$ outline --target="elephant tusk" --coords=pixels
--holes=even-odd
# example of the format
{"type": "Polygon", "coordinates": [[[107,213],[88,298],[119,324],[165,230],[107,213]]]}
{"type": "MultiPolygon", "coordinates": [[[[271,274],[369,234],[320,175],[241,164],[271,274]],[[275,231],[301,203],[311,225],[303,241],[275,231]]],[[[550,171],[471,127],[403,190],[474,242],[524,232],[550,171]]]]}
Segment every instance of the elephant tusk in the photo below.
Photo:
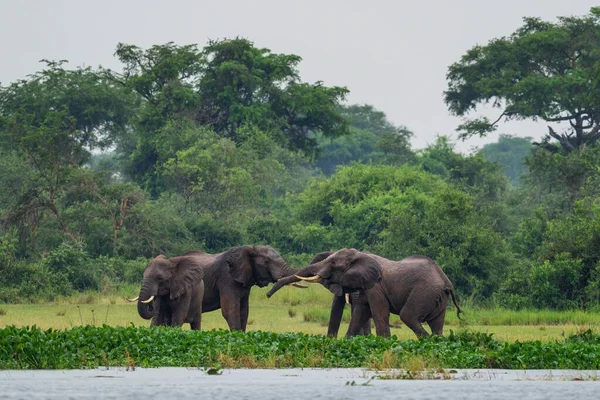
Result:
{"type": "Polygon", "coordinates": [[[322,278],[318,275],[316,275],[312,277],[303,277],[296,275],[295,276],[295,277],[301,280],[309,282],[317,282],[322,278]]]}
{"type": "Polygon", "coordinates": [[[347,294],[346,292],[345,297],[346,304],[350,304],[349,300],[350,298],[348,292],[347,294]]]}
{"type": "Polygon", "coordinates": [[[138,300],[139,298],[139,296],[133,299],[126,298],[126,300],[130,302],[134,302],[138,300]]]}
{"type": "Polygon", "coordinates": [[[153,294],[148,300],[142,301],[140,302],[146,304],[152,302],[154,300],[155,296],[153,294]]]}
{"type": "Polygon", "coordinates": [[[297,283],[291,283],[287,285],[291,286],[304,289],[308,288],[308,286],[301,285],[297,283]]]}

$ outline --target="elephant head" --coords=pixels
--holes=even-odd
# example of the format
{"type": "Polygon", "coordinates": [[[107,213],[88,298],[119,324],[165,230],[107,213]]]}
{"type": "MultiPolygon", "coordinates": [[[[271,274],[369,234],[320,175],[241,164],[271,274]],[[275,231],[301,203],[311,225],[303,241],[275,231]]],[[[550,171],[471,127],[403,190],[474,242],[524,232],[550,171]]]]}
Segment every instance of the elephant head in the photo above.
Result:
{"type": "Polygon", "coordinates": [[[162,254],[152,260],[146,268],[143,275],[142,285],[139,296],[135,299],[129,301],[138,301],[138,312],[141,317],[145,319],[151,319],[156,313],[155,299],[159,296],[164,296],[169,295],[170,299],[175,299],[183,294],[203,279],[203,269],[198,259],[192,255],[185,255],[168,259],[162,254]]]}
{"type": "Polygon", "coordinates": [[[224,261],[228,264],[231,277],[237,282],[246,288],[255,285],[260,287],[264,287],[282,278],[293,274],[296,270],[287,265],[283,258],[279,255],[277,251],[270,246],[262,245],[252,246],[248,245],[235,247],[229,250],[223,254],[224,261]]]}
{"type": "MultiPolygon", "coordinates": [[[[310,265],[300,270],[295,271],[295,274],[279,280],[268,293],[267,296],[270,297],[283,286],[302,280],[309,282],[323,282],[328,289],[338,296],[359,290],[367,290],[374,286],[381,278],[381,268],[378,262],[372,257],[355,249],[342,249],[329,255],[325,258],[310,265]]],[[[322,258],[327,253],[320,253],[317,257],[322,258]]]]}

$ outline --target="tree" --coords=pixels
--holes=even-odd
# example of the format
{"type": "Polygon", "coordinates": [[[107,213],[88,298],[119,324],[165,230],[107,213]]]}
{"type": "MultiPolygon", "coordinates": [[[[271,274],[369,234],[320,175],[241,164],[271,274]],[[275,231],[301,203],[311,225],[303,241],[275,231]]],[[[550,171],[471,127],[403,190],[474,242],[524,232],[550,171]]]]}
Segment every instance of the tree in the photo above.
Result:
{"type": "Polygon", "coordinates": [[[296,252],[316,253],[328,249],[351,247],[372,252],[388,258],[397,260],[416,254],[424,254],[436,260],[448,275],[458,291],[483,299],[491,294],[499,284],[510,256],[500,235],[492,229],[491,216],[478,212],[475,198],[441,179],[414,166],[366,165],[354,164],[340,169],[327,180],[315,180],[293,202],[296,221],[288,235],[296,246],[296,252]]]}
{"type": "Polygon", "coordinates": [[[0,116],[18,118],[27,118],[31,126],[39,127],[43,125],[51,113],[60,112],[72,119],[75,135],[72,139],[80,147],[87,150],[108,147],[123,134],[136,108],[135,98],[130,96],[128,92],[103,77],[89,67],[70,70],[63,68],[64,60],[58,62],[43,60],[47,67],[31,75],[26,79],[19,80],[6,87],[0,87],[0,116]]]}
{"type": "Polygon", "coordinates": [[[200,52],[195,45],[178,46],[172,43],[154,46],[146,51],[132,45],[119,44],[116,55],[124,64],[123,72],[106,71],[107,76],[119,83],[136,91],[144,100],[144,111],[141,115],[137,129],[137,145],[133,153],[130,173],[140,182],[145,182],[156,197],[161,185],[157,180],[157,169],[161,164],[156,145],[165,140],[163,128],[172,120],[184,120],[195,125],[209,128],[222,137],[241,145],[247,137],[239,133],[243,127],[253,126],[270,135],[278,145],[314,158],[318,152],[315,135],[319,132],[332,137],[347,134],[349,125],[339,112],[339,104],[349,91],[344,87],[326,87],[320,82],[312,84],[299,81],[297,66],[301,58],[295,55],[274,54],[268,49],[255,47],[252,41],[239,38],[210,42],[200,52]]]}
{"type": "Polygon", "coordinates": [[[427,147],[422,151],[420,161],[422,169],[430,173],[438,175],[462,188],[466,191],[489,203],[501,199],[507,188],[507,179],[501,172],[501,168],[499,164],[487,161],[479,154],[465,156],[454,151],[454,144],[449,141],[446,136],[437,137],[436,143],[427,147]]]}
{"type": "Polygon", "coordinates": [[[529,155],[532,149],[532,138],[528,137],[524,138],[503,134],[501,134],[497,142],[484,145],[480,152],[487,161],[496,162],[504,166],[504,172],[514,186],[520,185],[520,178],[527,170],[525,163],[525,157],[529,155]]]}
{"type": "Polygon", "coordinates": [[[552,151],[559,150],[549,142],[552,138],[556,139],[565,153],[596,143],[600,138],[600,104],[596,90],[598,86],[598,69],[600,65],[600,7],[593,7],[588,15],[581,17],[559,17],[556,23],[543,21],[537,18],[524,18],[524,24],[510,36],[492,40],[486,46],[474,46],[460,60],[449,67],[447,78],[449,87],[444,93],[446,103],[453,115],[466,116],[479,105],[492,102],[492,106],[501,110],[500,116],[493,123],[485,117],[467,120],[457,128],[463,138],[476,134],[483,136],[495,130],[499,120],[542,120],[548,123],[569,122],[569,128],[559,134],[552,126],[548,125],[548,135],[538,144],[552,151]]]}
{"type": "Polygon", "coordinates": [[[363,163],[374,162],[381,162],[399,165],[413,160],[415,156],[410,147],[410,140],[414,134],[405,126],[396,126],[387,119],[385,113],[368,104],[360,105],[341,106],[341,113],[350,125],[350,134],[338,137],[327,137],[323,135],[317,135],[320,155],[317,159],[317,166],[322,169],[325,174],[331,175],[338,165],[347,165],[355,161],[363,163]]]}
{"type": "Polygon", "coordinates": [[[76,238],[68,225],[61,208],[61,199],[68,190],[77,184],[80,169],[89,159],[91,150],[108,146],[125,130],[132,111],[134,103],[121,88],[104,79],[89,68],[66,70],[62,67],[63,62],[46,62],[49,67],[34,74],[27,80],[21,80],[0,89],[0,143],[6,149],[11,149],[24,156],[31,169],[31,180],[22,183],[27,184],[10,212],[9,221],[16,224],[41,217],[40,209],[51,213],[68,239],[72,240],[76,238]]]}
{"type": "Polygon", "coordinates": [[[572,212],[575,202],[586,196],[599,196],[600,188],[598,184],[598,177],[600,169],[600,146],[592,146],[583,148],[571,153],[567,156],[541,148],[537,148],[526,158],[525,162],[529,172],[524,178],[524,182],[530,193],[529,197],[536,203],[544,204],[552,218],[559,214],[572,212]]]}

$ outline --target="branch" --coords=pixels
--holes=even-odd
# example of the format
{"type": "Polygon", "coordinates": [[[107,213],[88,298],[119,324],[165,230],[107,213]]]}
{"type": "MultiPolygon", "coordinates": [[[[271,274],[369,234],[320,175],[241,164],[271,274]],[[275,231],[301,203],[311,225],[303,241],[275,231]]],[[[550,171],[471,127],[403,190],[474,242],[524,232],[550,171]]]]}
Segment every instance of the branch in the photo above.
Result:
{"type": "Polygon", "coordinates": [[[597,140],[600,139],[600,124],[596,124],[592,129],[591,131],[587,133],[587,135],[591,141],[597,140]]]}
{"type": "Polygon", "coordinates": [[[547,122],[558,122],[569,121],[575,118],[581,114],[582,113],[577,113],[576,115],[566,116],[562,117],[550,118],[541,117],[547,122]]]}
{"type": "Polygon", "coordinates": [[[506,110],[501,113],[501,115],[491,124],[490,125],[491,127],[495,126],[502,118],[502,117],[511,115],[512,113],[506,110]]]}
{"type": "Polygon", "coordinates": [[[552,127],[548,126],[549,134],[552,137],[559,141],[564,148],[568,151],[571,152],[575,150],[575,148],[566,135],[560,135],[555,132],[552,127]]]}

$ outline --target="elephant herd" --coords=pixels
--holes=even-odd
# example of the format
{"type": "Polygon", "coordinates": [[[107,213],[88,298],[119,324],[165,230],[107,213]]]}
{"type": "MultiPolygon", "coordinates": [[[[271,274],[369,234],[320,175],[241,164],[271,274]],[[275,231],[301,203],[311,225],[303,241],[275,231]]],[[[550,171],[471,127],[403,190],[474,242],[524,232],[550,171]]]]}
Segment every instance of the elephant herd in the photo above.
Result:
{"type": "Polygon", "coordinates": [[[145,319],[151,319],[151,325],[180,326],[188,322],[192,330],[200,330],[202,313],[220,309],[231,330],[246,330],[249,310],[249,297],[252,286],[266,287],[269,283],[275,283],[266,296],[270,297],[285,285],[299,286],[298,281],[319,282],[334,294],[327,336],[337,336],[345,303],[351,304],[351,318],[347,336],[371,334],[371,318],[378,336],[390,336],[389,313],[398,314],[401,320],[419,337],[429,335],[422,325],[426,321],[433,334],[442,335],[447,304],[450,296],[457,309],[458,317],[462,311],[456,301],[453,285],[438,265],[428,257],[417,255],[396,262],[367,252],[351,249],[342,249],[336,252],[323,252],[315,255],[310,265],[302,269],[295,269],[289,266],[274,248],[263,245],[255,246],[246,245],[231,248],[219,254],[210,254],[199,251],[191,251],[177,257],[170,258],[160,255],[153,259],[145,269],[139,296],[129,301],[137,301],[139,315],[145,319]]]}

